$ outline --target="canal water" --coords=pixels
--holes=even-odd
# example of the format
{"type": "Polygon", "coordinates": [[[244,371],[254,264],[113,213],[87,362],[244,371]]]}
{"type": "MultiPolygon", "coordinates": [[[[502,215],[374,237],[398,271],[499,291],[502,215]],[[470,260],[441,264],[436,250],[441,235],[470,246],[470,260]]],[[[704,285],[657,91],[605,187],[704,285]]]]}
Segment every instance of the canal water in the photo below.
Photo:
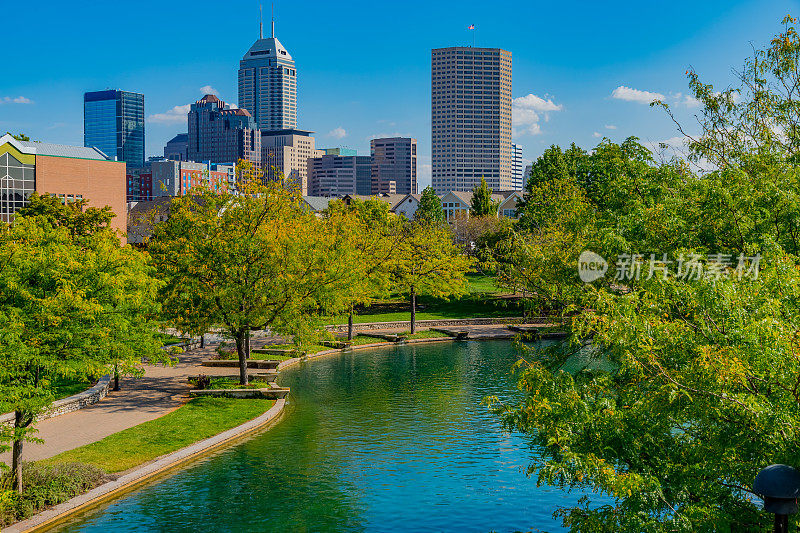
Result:
{"type": "Polygon", "coordinates": [[[512,402],[520,397],[511,369],[516,353],[508,340],[408,345],[328,356],[284,371],[280,381],[293,389],[284,419],[270,430],[73,519],[55,530],[75,532],[192,531],[396,531],[465,532],[564,531],[552,514],[558,505],[574,505],[581,495],[535,484],[523,471],[537,456],[525,436],[503,432],[497,419],[481,401],[490,394],[512,402]]]}

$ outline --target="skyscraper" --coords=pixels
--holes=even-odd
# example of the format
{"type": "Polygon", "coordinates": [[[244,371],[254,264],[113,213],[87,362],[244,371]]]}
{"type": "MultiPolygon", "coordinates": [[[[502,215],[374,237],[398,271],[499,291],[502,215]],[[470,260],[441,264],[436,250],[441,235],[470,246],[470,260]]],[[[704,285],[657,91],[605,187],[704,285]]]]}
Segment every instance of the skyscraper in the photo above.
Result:
{"type": "Polygon", "coordinates": [[[432,50],[432,185],[439,194],[448,191],[468,191],[480,183],[482,176],[492,190],[508,190],[512,188],[511,171],[511,120],[512,53],[501,49],[492,48],[451,47],[432,50]]]}
{"type": "Polygon", "coordinates": [[[349,194],[369,195],[371,190],[371,156],[345,155],[338,155],[344,152],[349,154],[349,151],[338,149],[325,150],[325,155],[308,159],[308,184],[309,194],[313,196],[341,196],[349,194]]]}
{"type": "Polygon", "coordinates": [[[239,159],[250,160],[256,167],[261,163],[261,136],[253,118],[246,109],[233,109],[214,95],[206,95],[192,105],[188,117],[188,161],[236,164],[239,159]]]}
{"type": "Polygon", "coordinates": [[[519,145],[515,143],[512,143],[512,189],[516,191],[523,191],[523,148],[519,145]]]}
{"type": "Polygon", "coordinates": [[[266,131],[293,129],[297,128],[297,90],[295,62],[284,46],[275,37],[275,24],[272,20],[272,37],[263,39],[263,29],[260,24],[259,38],[251,47],[241,60],[238,75],[238,106],[247,109],[255,119],[259,130],[266,131]]]}
{"type": "Polygon", "coordinates": [[[371,178],[372,182],[371,194],[390,193],[390,182],[395,181],[396,193],[403,194],[417,194],[417,139],[409,138],[395,137],[389,138],[372,139],[370,142],[372,162],[371,178]]]}
{"type": "Polygon", "coordinates": [[[143,94],[117,90],[104,90],[106,91],[85,92],[84,97],[84,147],[97,147],[108,156],[125,162],[128,168],[139,168],[144,165],[145,133],[144,98],[143,94]]]}
{"type": "Polygon", "coordinates": [[[307,178],[308,160],[313,157],[321,156],[323,152],[315,148],[315,139],[309,131],[291,130],[277,130],[279,131],[263,132],[261,137],[262,165],[265,175],[269,179],[275,179],[277,172],[281,173],[283,177],[296,185],[304,196],[308,194],[308,182],[307,178]]]}

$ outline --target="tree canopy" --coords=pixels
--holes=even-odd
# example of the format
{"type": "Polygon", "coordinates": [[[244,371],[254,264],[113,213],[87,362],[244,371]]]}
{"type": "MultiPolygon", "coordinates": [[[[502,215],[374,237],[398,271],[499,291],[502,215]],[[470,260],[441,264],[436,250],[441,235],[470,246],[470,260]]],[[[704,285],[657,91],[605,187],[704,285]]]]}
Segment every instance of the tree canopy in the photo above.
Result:
{"type": "Polygon", "coordinates": [[[591,497],[557,512],[572,531],[768,531],[772,518],[762,511],[751,487],[758,470],[771,463],[798,465],[800,354],[800,259],[797,246],[798,184],[796,115],[800,42],[792,20],[786,20],[787,28],[744,65],[740,87],[719,92],[690,70],[689,84],[702,107],[699,113],[701,134],[689,140],[690,158],[659,161],[633,137],[618,145],[606,140],[589,153],[574,149],[571,164],[553,148],[538,163],[547,179],[531,179],[520,223],[498,243],[494,255],[505,282],[533,294],[539,309],[553,311],[571,326],[571,342],[553,349],[525,350],[520,370],[521,403],[497,407],[508,427],[528,432],[542,451],[531,471],[544,483],[601,492],[613,498],[608,505],[597,505],[591,497]],[[606,261],[608,271],[588,283],[578,277],[578,260],[583,252],[592,252],[606,261]]]}
{"type": "Polygon", "coordinates": [[[12,225],[0,224],[0,396],[4,405],[15,412],[14,427],[0,426],[0,440],[13,443],[13,465],[18,491],[22,489],[21,466],[22,443],[33,438],[35,418],[54,400],[52,385],[57,378],[86,379],[108,373],[114,365],[135,366],[146,356],[153,362],[167,360],[156,337],[158,312],[156,295],[159,285],[153,276],[153,268],[147,256],[130,247],[121,247],[118,235],[97,220],[109,218],[104,210],[81,212],[81,204],[63,204],[50,198],[33,196],[29,207],[19,212],[12,225]]]}
{"type": "Polygon", "coordinates": [[[359,283],[359,270],[353,267],[356,255],[354,225],[342,216],[324,221],[302,206],[298,191],[285,188],[281,182],[269,182],[265,186],[256,181],[242,184],[241,194],[198,189],[196,194],[173,198],[169,219],[156,226],[148,248],[155,260],[164,283],[161,293],[166,314],[180,330],[200,335],[219,324],[236,342],[240,365],[240,382],[248,384],[247,363],[250,331],[265,329],[301,337],[309,334],[313,317],[323,312],[333,313],[349,309],[350,284],[359,283]]]}
{"type": "Polygon", "coordinates": [[[498,203],[492,200],[492,191],[488,187],[485,178],[482,177],[479,185],[473,188],[473,193],[471,201],[470,215],[476,217],[497,216],[498,203]]]}
{"type": "Polygon", "coordinates": [[[415,220],[430,222],[444,222],[444,214],[441,201],[432,186],[427,186],[423,191],[421,195],[419,205],[414,216],[415,220]]]}

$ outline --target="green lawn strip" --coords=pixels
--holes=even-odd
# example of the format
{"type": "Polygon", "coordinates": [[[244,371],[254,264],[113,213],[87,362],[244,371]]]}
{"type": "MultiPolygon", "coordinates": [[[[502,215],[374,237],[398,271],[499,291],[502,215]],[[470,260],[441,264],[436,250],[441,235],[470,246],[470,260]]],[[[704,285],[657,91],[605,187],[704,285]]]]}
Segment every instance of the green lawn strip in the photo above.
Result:
{"type": "Polygon", "coordinates": [[[46,464],[69,462],[75,461],[96,466],[110,473],[125,471],[165,454],[170,453],[239,425],[264,413],[274,404],[274,400],[217,398],[203,397],[193,399],[183,406],[161,417],[111,435],[97,442],[74,449],[42,461],[46,464]]]}
{"type": "Polygon", "coordinates": [[[185,342],[188,339],[170,334],[162,333],[158,333],[158,337],[161,341],[163,345],[178,344],[185,342]]]}
{"type": "MultiPolygon", "coordinates": [[[[257,353],[251,350],[251,359],[266,360],[273,360],[282,361],[293,358],[298,356],[296,352],[283,354],[271,354],[257,353]]],[[[300,350],[306,354],[313,354],[322,351],[336,349],[331,347],[317,344],[300,345],[300,350]]],[[[297,350],[297,346],[293,344],[278,344],[274,345],[266,345],[262,348],[269,349],[274,349],[297,350]]]]}
{"type": "Polygon", "coordinates": [[[422,331],[419,331],[414,334],[407,333],[401,334],[407,339],[416,339],[437,338],[450,337],[445,333],[440,332],[432,330],[426,330],[422,331]]]}

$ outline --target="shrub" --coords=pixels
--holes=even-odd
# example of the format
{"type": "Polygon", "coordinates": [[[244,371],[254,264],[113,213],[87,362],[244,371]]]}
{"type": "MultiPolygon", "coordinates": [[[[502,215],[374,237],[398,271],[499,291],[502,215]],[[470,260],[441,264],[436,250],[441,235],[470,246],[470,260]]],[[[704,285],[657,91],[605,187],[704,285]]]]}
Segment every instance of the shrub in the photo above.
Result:
{"type": "Polygon", "coordinates": [[[199,390],[202,390],[210,388],[211,380],[209,376],[201,374],[196,377],[188,379],[192,383],[195,388],[199,390]]]}
{"type": "Polygon", "coordinates": [[[8,489],[12,486],[12,477],[10,472],[5,472],[0,479],[0,528],[5,527],[14,522],[25,519],[49,507],[56,505],[97,486],[111,478],[103,470],[91,465],[75,462],[50,465],[41,465],[34,463],[23,463],[23,494],[8,489]]]}

